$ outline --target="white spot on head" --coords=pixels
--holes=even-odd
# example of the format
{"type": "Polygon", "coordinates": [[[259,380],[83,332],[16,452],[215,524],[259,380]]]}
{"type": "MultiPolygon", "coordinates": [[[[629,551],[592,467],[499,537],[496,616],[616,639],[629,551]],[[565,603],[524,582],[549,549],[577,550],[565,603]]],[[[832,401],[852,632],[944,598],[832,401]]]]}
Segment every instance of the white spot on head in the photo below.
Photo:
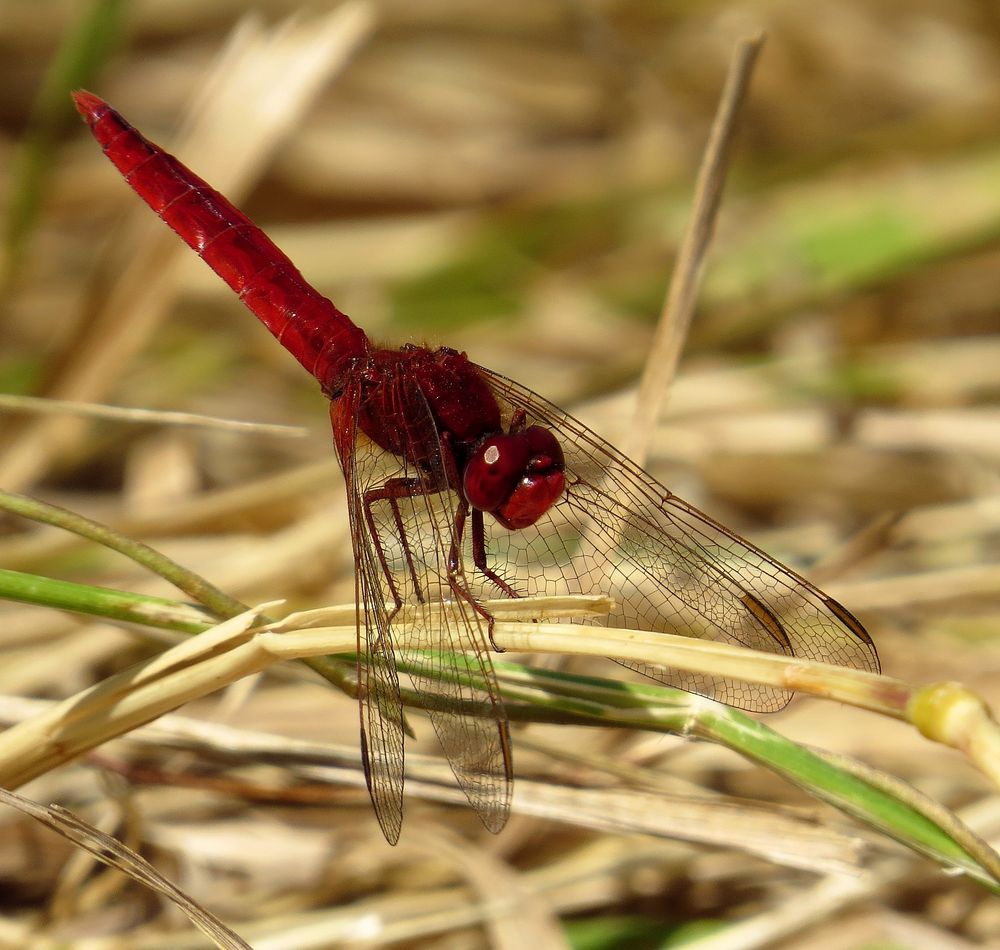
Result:
{"type": "Polygon", "coordinates": [[[490,465],[496,464],[500,456],[499,448],[495,445],[493,445],[488,448],[484,454],[484,461],[490,465]]]}

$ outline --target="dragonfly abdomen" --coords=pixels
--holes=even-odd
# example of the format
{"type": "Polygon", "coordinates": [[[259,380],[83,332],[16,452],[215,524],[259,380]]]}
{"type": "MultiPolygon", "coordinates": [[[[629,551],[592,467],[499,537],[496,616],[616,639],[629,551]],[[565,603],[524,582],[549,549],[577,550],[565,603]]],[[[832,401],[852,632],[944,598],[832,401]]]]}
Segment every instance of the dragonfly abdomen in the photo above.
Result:
{"type": "Polygon", "coordinates": [[[333,393],[348,363],[369,347],[365,333],[308,283],[288,257],[243,213],[182,163],[140,133],[103,100],[85,91],[73,93],[76,104],[104,151],[132,188],[226,283],[293,356],[319,381],[327,393],[333,393]]]}

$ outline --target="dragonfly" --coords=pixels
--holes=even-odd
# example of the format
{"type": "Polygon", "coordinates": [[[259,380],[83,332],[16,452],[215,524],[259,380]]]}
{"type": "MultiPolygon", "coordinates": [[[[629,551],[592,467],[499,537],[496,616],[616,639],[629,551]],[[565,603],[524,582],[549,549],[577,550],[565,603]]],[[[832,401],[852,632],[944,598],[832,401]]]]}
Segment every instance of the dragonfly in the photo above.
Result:
{"type": "MultiPolygon", "coordinates": [[[[609,626],[690,636],[875,672],[880,665],[872,637],[849,610],[801,576],[679,497],[579,421],[529,389],[470,360],[466,353],[448,347],[380,346],[308,282],[285,254],[248,217],[176,158],[143,136],[104,100],[79,90],[74,103],[110,161],[148,206],[200,256],[316,380],[329,401],[333,440],[345,479],[355,567],[358,641],[357,684],[364,774],[378,821],[388,842],[398,841],[403,818],[404,723],[400,668],[421,700],[460,787],[487,829],[498,833],[510,814],[513,774],[510,729],[491,656],[496,649],[489,599],[601,591],[614,597],[609,626]]],[[[654,680],[752,711],[780,710],[791,697],[786,690],[648,664],[619,661],[654,680]]]]}

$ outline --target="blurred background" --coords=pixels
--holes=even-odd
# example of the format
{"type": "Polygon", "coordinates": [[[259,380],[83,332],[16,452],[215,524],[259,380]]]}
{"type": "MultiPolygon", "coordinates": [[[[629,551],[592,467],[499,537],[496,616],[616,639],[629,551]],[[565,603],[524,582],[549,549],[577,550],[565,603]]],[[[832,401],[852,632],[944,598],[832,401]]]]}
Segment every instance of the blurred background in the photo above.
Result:
{"type": "MultiPolygon", "coordinates": [[[[5,245],[0,323],[0,391],[303,426],[308,437],[115,422],[0,408],[0,481],[134,533],[248,603],[283,597],[299,608],[354,599],[342,484],[318,388],[219,281],[135,199],[70,110],[68,87],[86,85],[241,205],[317,285],[379,342],[448,344],[560,404],[614,443],[625,436],[726,67],[737,39],[765,29],[768,38],[752,83],[697,314],[647,465],[670,488],[816,580],[866,622],[889,674],[910,681],[959,679],[997,703],[1000,623],[1000,10],[989,2],[871,0],[667,3],[644,0],[425,0],[349,8],[348,39],[317,50],[336,5],[295,2],[231,2],[39,3],[0,0],[0,191],[5,245]]],[[[64,802],[140,849],[181,886],[249,938],[286,933],[286,946],[332,946],[334,928],[372,908],[399,925],[392,938],[435,947],[500,944],[462,914],[480,885],[468,854],[489,862],[489,894],[523,899],[542,945],[648,946],[796,901],[818,873],[740,853],[522,817],[495,840],[464,810],[411,801],[400,849],[385,846],[365,796],[349,789],[308,804],[276,769],[116,744],[27,788],[36,800],[64,802]],[[415,922],[414,906],[449,893],[435,925],[415,922]]],[[[111,947],[197,946],[181,916],[71,855],[71,846],[12,813],[0,814],[0,946],[105,935],[111,947]]],[[[786,945],[847,947],[894,935],[903,946],[984,945],[1000,922],[984,892],[912,857],[864,901],[836,902],[786,945]]],[[[62,697],[161,648],[131,631],[36,608],[0,609],[0,694],[62,697]]],[[[791,737],[854,755],[912,782],[950,806],[992,801],[984,778],[900,724],[802,699],[767,723],[791,737]]],[[[185,714],[281,735],[357,743],[354,705],[325,686],[274,678],[184,709],[185,714]]],[[[725,751],[655,735],[622,746],[621,760],[670,771],[692,794],[727,795],[802,809],[850,835],[861,833],[845,819],[725,751]]],[[[167,595],[122,559],[8,518],[0,544],[0,566],[167,595]]],[[[517,774],[601,783],[584,765],[557,762],[517,745],[517,774]]],[[[592,732],[531,729],[530,736],[589,749],[592,732]]]]}

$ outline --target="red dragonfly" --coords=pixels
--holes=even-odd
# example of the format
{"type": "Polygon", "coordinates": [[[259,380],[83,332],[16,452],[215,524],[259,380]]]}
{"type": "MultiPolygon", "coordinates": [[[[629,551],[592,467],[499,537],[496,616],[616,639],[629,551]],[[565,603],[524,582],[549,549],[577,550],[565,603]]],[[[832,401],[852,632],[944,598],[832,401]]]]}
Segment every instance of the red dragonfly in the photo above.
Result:
{"type": "MultiPolygon", "coordinates": [[[[139,196],[236,292],[242,301],[317,380],[330,403],[333,438],[346,481],[356,569],[361,745],[368,787],[383,833],[394,844],[402,822],[404,727],[397,663],[402,660],[427,709],[456,778],[488,830],[500,831],[509,813],[513,773],[509,727],[490,657],[492,617],[483,603],[491,597],[608,591],[616,600],[611,625],[688,635],[873,671],[880,669],[872,638],[848,610],[796,573],[685,502],[571,416],[523,386],[470,361],[465,354],[449,348],[381,347],[307,283],[286,255],[238,209],[175,158],[148,140],[99,97],[83,91],[73,94],[77,107],[106,154],[139,196]],[[394,619],[405,603],[428,604],[421,630],[408,616],[406,649],[395,643],[394,619]],[[474,642],[480,687],[472,687],[447,657],[474,642]]],[[[790,697],[784,690],[642,664],[625,664],[654,679],[751,711],[780,709],[790,697]]]]}

